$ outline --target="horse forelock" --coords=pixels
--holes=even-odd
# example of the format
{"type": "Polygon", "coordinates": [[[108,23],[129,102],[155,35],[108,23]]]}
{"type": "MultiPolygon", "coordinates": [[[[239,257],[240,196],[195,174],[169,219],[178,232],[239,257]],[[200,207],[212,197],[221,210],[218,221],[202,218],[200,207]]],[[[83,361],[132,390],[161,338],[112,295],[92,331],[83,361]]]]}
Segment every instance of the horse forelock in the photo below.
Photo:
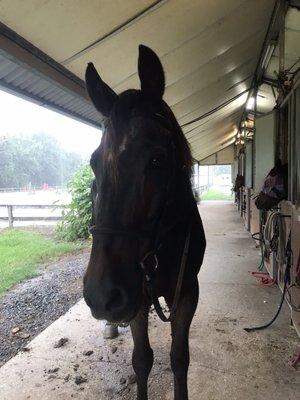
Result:
{"type": "Polygon", "coordinates": [[[103,162],[107,165],[107,169],[116,181],[118,173],[118,159],[121,153],[126,150],[127,143],[131,138],[132,132],[129,128],[131,119],[135,117],[139,117],[152,118],[157,120],[170,132],[175,147],[177,158],[176,162],[185,167],[190,173],[193,161],[189,145],[177,120],[170,107],[164,101],[156,102],[144,96],[140,90],[131,89],[121,93],[111,113],[110,117],[106,122],[102,143],[103,157],[103,162]]]}

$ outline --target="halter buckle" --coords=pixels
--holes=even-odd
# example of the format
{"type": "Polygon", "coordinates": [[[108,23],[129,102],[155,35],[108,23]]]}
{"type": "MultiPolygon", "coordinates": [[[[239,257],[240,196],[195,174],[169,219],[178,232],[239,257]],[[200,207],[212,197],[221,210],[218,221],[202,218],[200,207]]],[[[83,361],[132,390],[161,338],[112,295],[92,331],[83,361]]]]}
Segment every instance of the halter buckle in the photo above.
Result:
{"type": "Polygon", "coordinates": [[[157,269],[159,264],[158,261],[157,255],[153,251],[149,251],[144,257],[140,263],[140,265],[145,274],[146,281],[149,282],[150,282],[151,278],[157,269]]]}

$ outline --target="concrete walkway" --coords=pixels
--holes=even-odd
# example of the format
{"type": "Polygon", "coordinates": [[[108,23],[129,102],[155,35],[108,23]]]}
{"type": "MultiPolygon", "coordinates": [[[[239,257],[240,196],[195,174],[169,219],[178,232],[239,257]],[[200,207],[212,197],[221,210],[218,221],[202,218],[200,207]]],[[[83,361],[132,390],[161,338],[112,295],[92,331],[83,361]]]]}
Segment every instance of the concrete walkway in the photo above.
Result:
{"type": "MultiPolygon", "coordinates": [[[[280,297],[279,290],[275,287],[268,288],[260,286],[247,271],[256,270],[259,260],[259,254],[250,236],[245,230],[233,204],[226,202],[208,202],[201,205],[200,210],[207,234],[208,244],[205,262],[200,273],[200,302],[190,332],[191,363],[189,378],[190,400],[295,400],[300,398],[300,372],[292,369],[287,365],[288,359],[297,349],[298,339],[293,328],[289,327],[289,312],[286,305],[274,327],[258,333],[247,334],[242,328],[266,322],[274,313],[280,297]]],[[[32,341],[29,346],[30,352],[22,352],[5,364],[0,370],[0,400],[41,400],[76,399],[93,400],[120,399],[124,400],[135,399],[135,385],[132,381],[131,354],[132,343],[129,331],[124,329],[118,339],[103,342],[99,322],[92,319],[85,304],[81,301],[32,341]],[[54,344],[63,336],[69,339],[63,347],[54,348],[54,344]],[[78,384],[81,378],[87,381],[78,384]],[[87,351],[94,351],[89,356],[87,351]]],[[[155,363],[149,383],[150,393],[149,398],[155,400],[171,400],[173,387],[169,361],[170,334],[169,326],[158,321],[153,313],[151,319],[151,339],[155,355],[155,363]]]]}

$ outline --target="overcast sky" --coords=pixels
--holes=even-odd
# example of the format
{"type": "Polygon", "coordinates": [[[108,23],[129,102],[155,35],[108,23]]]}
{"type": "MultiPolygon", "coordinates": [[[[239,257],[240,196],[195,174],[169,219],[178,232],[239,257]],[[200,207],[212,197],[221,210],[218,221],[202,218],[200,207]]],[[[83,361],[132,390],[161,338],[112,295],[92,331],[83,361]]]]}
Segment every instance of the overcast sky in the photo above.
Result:
{"type": "Polygon", "coordinates": [[[84,124],[65,116],[0,90],[0,111],[1,115],[0,124],[0,136],[5,136],[9,135],[22,134],[45,133],[54,136],[67,151],[76,152],[84,156],[89,156],[96,148],[99,145],[101,137],[101,131],[88,125],[84,124]]]}

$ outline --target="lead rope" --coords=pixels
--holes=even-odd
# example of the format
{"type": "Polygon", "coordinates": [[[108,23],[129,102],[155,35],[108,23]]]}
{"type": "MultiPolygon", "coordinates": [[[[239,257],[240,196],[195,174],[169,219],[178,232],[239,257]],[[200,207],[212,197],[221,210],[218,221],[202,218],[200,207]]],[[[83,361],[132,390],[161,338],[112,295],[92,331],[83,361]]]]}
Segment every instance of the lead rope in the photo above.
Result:
{"type": "Polygon", "coordinates": [[[255,327],[247,328],[243,328],[247,332],[251,332],[259,330],[262,330],[267,328],[273,324],[279,315],[283,305],[285,297],[287,291],[288,283],[290,280],[290,272],[292,265],[292,259],[291,238],[291,232],[290,230],[288,241],[286,247],[285,253],[286,259],[286,265],[284,275],[284,285],[282,293],[281,299],[276,312],[272,319],[267,323],[263,325],[255,327]]]}
{"type": "Polygon", "coordinates": [[[154,274],[158,266],[157,256],[154,253],[153,255],[155,259],[156,265],[153,271],[148,271],[144,261],[148,256],[148,254],[140,264],[145,273],[146,285],[152,301],[155,310],[160,319],[164,322],[170,322],[177,308],[180,297],[183,280],[184,275],[186,267],[187,259],[189,251],[190,239],[191,232],[189,228],[186,238],[181,260],[181,263],[179,272],[172,306],[168,318],[164,313],[161,305],[158,298],[153,281],[154,274]]]}

